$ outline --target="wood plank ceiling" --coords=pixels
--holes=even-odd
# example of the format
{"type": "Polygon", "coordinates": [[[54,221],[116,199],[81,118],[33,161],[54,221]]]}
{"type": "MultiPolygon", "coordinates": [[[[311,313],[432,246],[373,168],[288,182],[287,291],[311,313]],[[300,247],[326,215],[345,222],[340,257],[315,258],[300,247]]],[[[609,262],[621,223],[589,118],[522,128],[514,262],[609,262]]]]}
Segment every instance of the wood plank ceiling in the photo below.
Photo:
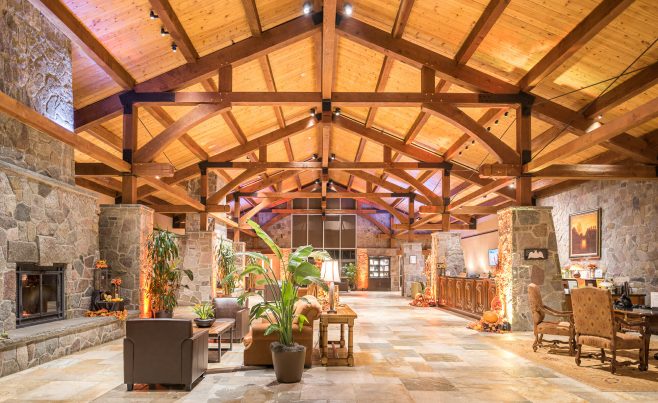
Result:
{"type": "MultiPolygon", "coordinates": [[[[481,214],[490,214],[493,206],[505,206],[518,199],[512,187],[521,171],[533,172],[532,190],[537,197],[586,179],[587,170],[543,170],[553,164],[655,164],[658,154],[656,143],[658,82],[658,3],[651,0],[488,0],[331,0],[307,2],[309,14],[300,0],[232,0],[199,2],[192,0],[31,0],[72,39],[74,99],[78,136],[98,149],[76,151],[76,163],[96,163],[100,152],[122,159],[124,123],[116,95],[125,90],[197,92],[320,93],[316,104],[204,105],[147,104],[137,108],[136,137],[138,156],[148,155],[147,161],[171,164],[177,172],[170,178],[137,177],[138,195],[146,203],[181,205],[178,182],[200,174],[195,165],[201,161],[268,162],[259,170],[217,169],[227,183],[238,177],[234,191],[270,193],[241,198],[240,210],[262,209],[286,200],[282,192],[309,190],[363,192],[362,203],[392,212],[405,225],[407,216],[434,211],[434,215],[416,216],[416,227],[443,220],[468,222],[470,215],[453,213],[450,218],[432,205],[486,205],[481,214]],[[518,105],[401,105],[382,102],[340,104],[340,117],[333,116],[335,106],[323,115],[319,100],[330,99],[337,105],[345,93],[379,93],[382,100],[395,93],[466,94],[477,92],[516,93],[520,91],[535,96],[529,130],[533,161],[509,161],[524,145],[516,141],[525,129],[517,122],[518,105]],[[318,162],[323,168],[339,163],[381,163],[377,167],[354,170],[291,169],[271,164],[296,162],[318,162]],[[394,168],[417,161],[438,163],[445,160],[455,164],[447,180],[441,168],[394,168]],[[478,175],[478,169],[489,167],[504,178],[492,179],[478,175]],[[516,163],[501,175],[499,162],[516,163]],[[308,116],[311,106],[316,107],[318,122],[308,116]],[[164,132],[172,133],[172,141],[160,143],[164,132]],[[417,193],[415,199],[391,193],[417,193]],[[345,14],[348,4],[354,12],[345,14]]],[[[119,195],[120,176],[80,176],[79,184],[119,195]]],[[[646,167],[627,170],[626,176],[651,176],[646,167]]],[[[622,169],[612,168],[608,177],[623,175],[622,169]]]]}

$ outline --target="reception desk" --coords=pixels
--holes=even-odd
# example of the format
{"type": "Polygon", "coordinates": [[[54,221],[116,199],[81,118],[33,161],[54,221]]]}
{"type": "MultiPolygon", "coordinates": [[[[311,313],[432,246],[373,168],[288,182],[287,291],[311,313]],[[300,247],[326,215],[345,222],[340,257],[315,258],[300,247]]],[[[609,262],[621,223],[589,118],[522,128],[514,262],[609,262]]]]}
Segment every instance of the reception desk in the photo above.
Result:
{"type": "Polygon", "coordinates": [[[437,302],[439,307],[451,310],[464,315],[479,319],[484,311],[489,310],[491,301],[497,294],[495,280],[488,278],[472,278],[445,276],[438,276],[437,282],[438,298],[437,302]]]}

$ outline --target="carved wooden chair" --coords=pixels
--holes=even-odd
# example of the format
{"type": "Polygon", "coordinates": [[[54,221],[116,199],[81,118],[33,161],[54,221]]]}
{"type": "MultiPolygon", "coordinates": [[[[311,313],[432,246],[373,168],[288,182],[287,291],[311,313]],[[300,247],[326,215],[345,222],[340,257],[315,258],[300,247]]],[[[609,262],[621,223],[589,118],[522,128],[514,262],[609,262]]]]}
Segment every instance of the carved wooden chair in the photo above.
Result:
{"type": "Polygon", "coordinates": [[[536,352],[539,347],[544,347],[543,342],[547,342],[554,347],[561,343],[569,345],[569,354],[573,356],[575,347],[575,335],[572,312],[568,311],[557,311],[543,304],[541,293],[539,287],[531,282],[528,287],[528,296],[530,308],[533,319],[533,327],[535,338],[532,350],[536,352]],[[568,341],[559,340],[555,339],[551,340],[544,340],[544,335],[563,336],[567,337],[568,341]],[[559,318],[566,318],[561,321],[549,321],[545,320],[547,315],[559,318]]]}
{"type": "Polygon", "coordinates": [[[648,364],[645,360],[645,337],[646,325],[644,319],[636,321],[626,321],[615,315],[613,306],[611,293],[607,290],[590,287],[572,290],[572,302],[576,334],[577,353],[575,360],[578,366],[581,362],[581,353],[582,345],[599,348],[602,353],[594,355],[599,357],[602,363],[606,361],[605,349],[611,351],[611,372],[615,373],[617,365],[638,365],[641,371],[647,370],[648,364]],[[635,350],[639,350],[639,361],[631,361],[617,362],[617,350],[635,350]],[[623,333],[619,330],[623,327],[634,331],[631,333],[623,333]]]}

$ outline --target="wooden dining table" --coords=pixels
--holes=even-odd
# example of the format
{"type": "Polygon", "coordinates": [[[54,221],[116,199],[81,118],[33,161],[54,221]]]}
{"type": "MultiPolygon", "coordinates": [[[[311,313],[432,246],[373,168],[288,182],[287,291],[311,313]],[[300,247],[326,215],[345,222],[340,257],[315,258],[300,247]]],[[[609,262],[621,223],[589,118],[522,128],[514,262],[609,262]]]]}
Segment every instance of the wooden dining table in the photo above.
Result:
{"type": "MultiPolygon", "coordinates": [[[[623,319],[623,320],[628,321],[644,320],[645,332],[645,362],[648,363],[649,356],[650,340],[652,334],[658,335],[658,309],[652,309],[634,308],[629,310],[621,309],[614,309],[615,314],[623,319]]],[[[654,354],[654,359],[658,359],[658,353],[654,354]]]]}

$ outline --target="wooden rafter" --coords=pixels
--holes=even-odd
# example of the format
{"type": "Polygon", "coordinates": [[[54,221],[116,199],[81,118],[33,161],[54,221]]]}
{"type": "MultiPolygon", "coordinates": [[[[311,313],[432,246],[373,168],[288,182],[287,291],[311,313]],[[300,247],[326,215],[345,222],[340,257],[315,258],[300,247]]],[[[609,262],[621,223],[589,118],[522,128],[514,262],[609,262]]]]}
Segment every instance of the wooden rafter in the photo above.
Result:
{"type": "MultiPolygon", "coordinates": [[[[182,144],[199,159],[203,161],[208,159],[208,153],[187,133],[183,133],[178,140],[182,144]]],[[[174,124],[175,120],[160,106],[146,106],[145,109],[165,128],[166,128],[174,124]]]]}
{"type": "Polygon", "coordinates": [[[461,65],[465,64],[470,59],[503,12],[511,0],[491,0],[483,12],[483,13],[469,33],[457,52],[454,58],[457,64],[461,65]]]}
{"type": "Polygon", "coordinates": [[[169,0],[149,0],[151,6],[156,13],[187,62],[193,62],[197,60],[199,56],[190,39],[179,20],[172,7],[169,0]]]}
{"type": "Polygon", "coordinates": [[[220,189],[210,196],[209,196],[207,200],[207,204],[217,204],[228,195],[228,193],[235,189],[242,183],[250,179],[263,173],[265,169],[253,167],[255,168],[248,168],[220,189]]]}
{"type": "Polygon", "coordinates": [[[324,0],[323,5],[322,44],[322,58],[321,89],[323,99],[332,99],[332,90],[334,78],[336,50],[337,43],[336,32],[336,24],[337,0],[324,0]]]}

